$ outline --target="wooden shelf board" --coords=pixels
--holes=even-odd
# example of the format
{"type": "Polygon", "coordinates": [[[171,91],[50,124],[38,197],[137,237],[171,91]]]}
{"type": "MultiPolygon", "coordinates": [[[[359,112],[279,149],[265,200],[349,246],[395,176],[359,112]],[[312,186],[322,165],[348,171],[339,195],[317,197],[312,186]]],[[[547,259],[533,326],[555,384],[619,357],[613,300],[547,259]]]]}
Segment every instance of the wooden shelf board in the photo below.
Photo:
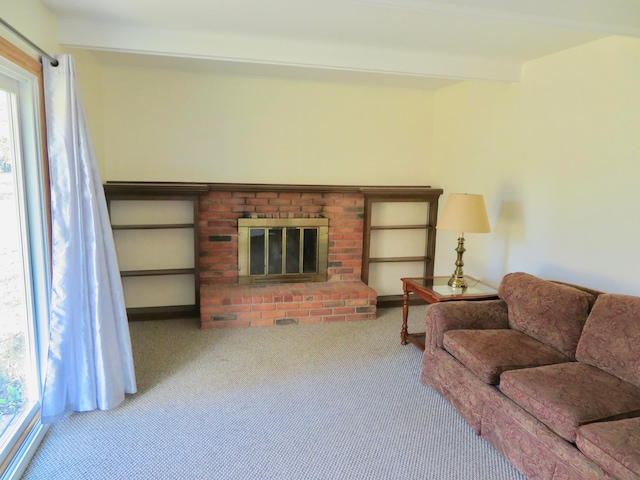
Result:
{"type": "MultiPolygon", "coordinates": [[[[402,293],[395,295],[382,295],[377,297],[377,308],[387,308],[402,307],[404,302],[402,293]]],[[[408,305],[412,306],[425,305],[427,302],[411,293],[409,297],[408,305]]]]}
{"type": "Polygon", "coordinates": [[[418,225],[385,225],[371,226],[371,230],[397,230],[418,229],[427,229],[431,227],[426,224],[420,224],[418,225]]]}
{"type": "Polygon", "coordinates": [[[109,200],[143,200],[148,199],[167,200],[180,197],[196,196],[208,193],[209,189],[207,184],[171,182],[162,183],[150,182],[107,182],[103,186],[106,195],[109,200]]]}
{"type": "Polygon", "coordinates": [[[167,306],[145,307],[127,308],[127,314],[129,321],[162,320],[184,318],[199,318],[200,314],[199,306],[195,305],[180,305],[176,306],[167,306]]]}
{"type": "Polygon", "coordinates": [[[120,225],[112,225],[112,230],[135,230],[158,229],[183,229],[194,228],[194,223],[185,223],[183,224],[142,224],[120,225]]]}
{"type": "Polygon", "coordinates": [[[176,275],[195,274],[195,268],[178,268],[174,269],[157,269],[139,270],[135,270],[121,271],[120,273],[121,277],[129,277],[152,276],[176,275]]]}
{"type": "Polygon", "coordinates": [[[425,349],[425,342],[426,344],[425,338],[426,334],[425,332],[421,332],[419,333],[408,333],[406,338],[408,342],[416,346],[419,350],[424,351],[425,349]]]}
{"type": "Polygon", "coordinates": [[[428,260],[428,257],[422,256],[416,256],[414,257],[382,257],[370,258],[369,261],[371,263],[387,263],[408,262],[423,262],[428,260]]]}
{"type": "Polygon", "coordinates": [[[432,188],[428,186],[374,186],[352,185],[318,185],[296,184],[252,184],[230,183],[196,183],[174,182],[148,182],[108,181],[103,186],[110,199],[142,199],[143,196],[163,197],[186,195],[201,195],[211,191],[277,191],[316,192],[320,191],[335,192],[362,193],[369,196],[393,197],[392,201],[404,201],[405,198],[409,200],[438,198],[443,193],[442,189],[432,188]]]}

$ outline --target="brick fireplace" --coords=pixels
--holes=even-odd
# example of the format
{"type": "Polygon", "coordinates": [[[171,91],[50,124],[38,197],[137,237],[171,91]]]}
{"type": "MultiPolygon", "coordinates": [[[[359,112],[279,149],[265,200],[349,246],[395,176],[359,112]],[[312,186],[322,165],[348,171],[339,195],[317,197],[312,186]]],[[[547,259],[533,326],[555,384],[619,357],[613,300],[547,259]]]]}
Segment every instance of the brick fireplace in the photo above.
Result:
{"type": "Polygon", "coordinates": [[[234,326],[258,326],[282,324],[371,319],[376,315],[376,292],[361,282],[363,241],[364,194],[345,191],[323,191],[319,186],[317,192],[308,186],[297,191],[293,187],[276,189],[258,186],[244,186],[237,189],[212,189],[200,200],[199,217],[199,261],[201,324],[203,328],[234,326]],[[329,219],[327,263],[327,282],[265,285],[239,285],[238,242],[238,219],[247,217],[270,218],[324,218],[329,219]]]}

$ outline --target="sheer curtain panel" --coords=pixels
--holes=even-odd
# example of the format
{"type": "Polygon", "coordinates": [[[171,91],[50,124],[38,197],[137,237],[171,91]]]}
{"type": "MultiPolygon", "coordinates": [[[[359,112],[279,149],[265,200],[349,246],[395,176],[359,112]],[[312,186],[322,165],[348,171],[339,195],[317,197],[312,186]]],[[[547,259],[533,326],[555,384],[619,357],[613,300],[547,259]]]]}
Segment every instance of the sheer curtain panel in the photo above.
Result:
{"type": "Polygon", "coordinates": [[[104,193],[76,80],[73,58],[69,55],[59,55],[57,68],[44,62],[45,103],[51,190],[52,231],[52,278],[50,336],[42,405],[42,423],[52,423],[70,411],[106,410],[119,405],[128,393],[137,392],[129,332],[122,287],[104,193]]]}

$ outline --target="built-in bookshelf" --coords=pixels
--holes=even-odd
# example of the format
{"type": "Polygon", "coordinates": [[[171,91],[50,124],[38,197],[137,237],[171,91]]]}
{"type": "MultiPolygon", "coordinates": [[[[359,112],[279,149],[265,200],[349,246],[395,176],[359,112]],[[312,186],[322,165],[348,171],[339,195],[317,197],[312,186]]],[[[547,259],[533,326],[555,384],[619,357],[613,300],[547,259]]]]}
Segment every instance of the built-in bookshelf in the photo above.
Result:
{"type": "Polygon", "coordinates": [[[104,188],[109,211],[129,320],[199,317],[199,253],[198,216],[200,196],[208,191],[207,184],[115,183],[105,183],[104,188]]]}
{"type": "Polygon", "coordinates": [[[439,198],[444,190],[427,187],[389,187],[375,188],[363,188],[365,206],[364,213],[364,230],[362,280],[378,292],[378,306],[400,305],[402,300],[402,284],[399,278],[408,277],[433,276],[436,241],[436,228],[439,198]]]}

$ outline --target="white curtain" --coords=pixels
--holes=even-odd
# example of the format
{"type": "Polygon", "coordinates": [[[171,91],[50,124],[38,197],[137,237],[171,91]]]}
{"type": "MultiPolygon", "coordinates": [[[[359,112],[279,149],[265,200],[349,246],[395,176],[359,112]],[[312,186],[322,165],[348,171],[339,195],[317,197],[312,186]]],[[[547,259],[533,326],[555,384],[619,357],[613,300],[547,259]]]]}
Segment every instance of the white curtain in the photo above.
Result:
{"type": "Polygon", "coordinates": [[[128,393],[136,393],[136,386],[131,345],[121,282],[105,198],[76,80],[73,58],[69,55],[59,55],[57,68],[44,62],[45,101],[51,189],[52,231],[52,277],[50,337],[42,406],[42,423],[54,422],[70,411],[106,410],[119,405],[128,393]]]}

